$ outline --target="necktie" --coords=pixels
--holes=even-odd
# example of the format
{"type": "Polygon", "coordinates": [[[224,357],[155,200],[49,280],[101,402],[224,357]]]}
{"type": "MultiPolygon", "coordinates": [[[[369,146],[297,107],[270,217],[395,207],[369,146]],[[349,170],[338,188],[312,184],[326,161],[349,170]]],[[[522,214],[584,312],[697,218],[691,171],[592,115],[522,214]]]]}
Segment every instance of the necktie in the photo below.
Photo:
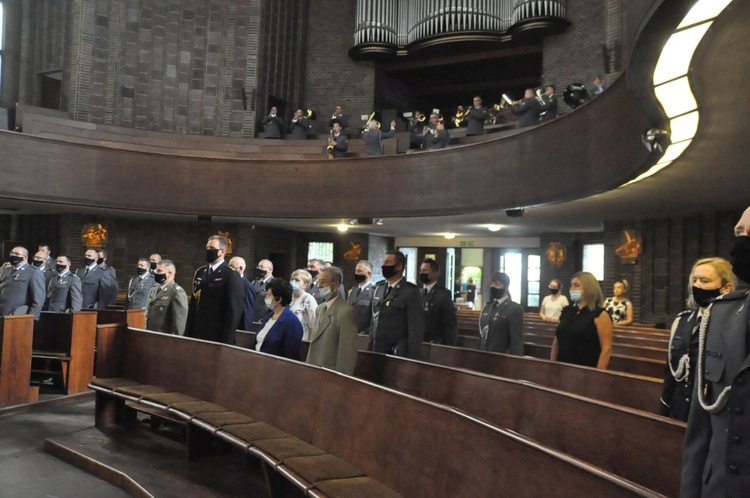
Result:
{"type": "Polygon", "coordinates": [[[360,293],[361,293],[362,289],[361,287],[358,287],[355,295],[355,298],[359,297],[360,293]]]}
{"type": "Polygon", "coordinates": [[[426,297],[427,293],[427,289],[428,288],[424,287],[422,289],[422,296],[423,298],[426,297]]]}
{"type": "Polygon", "coordinates": [[[213,270],[211,266],[208,266],[207,269],[206,276],[207,280],[211,275],[213,272],[213,270]]]}
{"type": "Polygon", "coordinates": [[[89,268],[87,267],[85,270],[83,277],[85,278],[89,272],[89,268]]]}

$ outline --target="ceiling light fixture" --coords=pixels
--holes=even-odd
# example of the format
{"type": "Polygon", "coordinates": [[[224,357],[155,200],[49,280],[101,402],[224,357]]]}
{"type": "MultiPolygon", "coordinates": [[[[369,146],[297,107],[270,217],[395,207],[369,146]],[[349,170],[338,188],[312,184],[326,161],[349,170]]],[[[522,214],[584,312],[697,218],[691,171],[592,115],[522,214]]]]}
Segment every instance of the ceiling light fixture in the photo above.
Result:
{"type": "Polygon", "coordinates": [[[450,240],[455,238],[456,236],[456,234],[454,233],[444,233],[444,238],[450,240]]]}
{"type": "Polygon", "coordinates": [[[348,231],[349,227],[348,225],[342,223],[337,226],[337,230],[340,232],[344,232],[348,231]]]}
{"type": "Polygon", "coordinates": [[[502,226],[497,224],[489,224],[487,227],[487,229],[491,232],[497,232],[501,230],[502,226]]]}

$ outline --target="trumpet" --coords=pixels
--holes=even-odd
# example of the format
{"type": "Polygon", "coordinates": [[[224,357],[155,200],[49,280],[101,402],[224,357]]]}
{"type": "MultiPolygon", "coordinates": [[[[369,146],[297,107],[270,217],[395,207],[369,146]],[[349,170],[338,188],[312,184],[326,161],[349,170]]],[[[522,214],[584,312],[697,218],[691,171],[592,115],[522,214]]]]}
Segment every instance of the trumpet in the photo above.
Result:
{"type": "Polygon", "coordinates": [[[542,92],[541,88],[537,88],[535,91],[535,98],[540,105],[545,106],[546,106],[546,103],[543,96],[542,97],[542,92]]]}
{"type": "Polygon", "coordinates": [[[333,150],[334,152],[334,141],[333,130],[331,130],[330,133],[328,141],[327,150],[327,158],[329,159],[333,159],[334,157],[333,150]]]}
{"type": "Polygon", "coordinates": [[[454,125],[457,128],[464,124],[472,109],[471,106],[467,106],[465,111],[463,106],[458,106],[457,111],[455,115],[452,119],[454,125]]]}
{"type": "Polygon", "coordinates": [[[276,113],[275,112],[271,112],[269,115],[269,117],[273,118],[276,117],[276,113]]]}

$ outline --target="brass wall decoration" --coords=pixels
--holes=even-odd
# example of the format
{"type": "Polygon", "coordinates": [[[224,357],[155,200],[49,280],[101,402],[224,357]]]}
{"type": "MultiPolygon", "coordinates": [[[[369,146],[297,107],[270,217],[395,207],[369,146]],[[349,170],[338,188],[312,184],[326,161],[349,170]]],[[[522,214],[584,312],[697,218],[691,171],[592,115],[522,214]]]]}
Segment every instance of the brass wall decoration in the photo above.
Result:
{"type": "Polygon", "coordinates": [[[559,268],[563,265],[567,258],[567,250],[563,243],[559,242],[550,242],[545,252],[548,262],[553,265],[559,268]]]}
{"type": "Polygon", "coordinates": [[[358,261],[361,259],[362,249],[361,245],[350,241],[351,248],[344,254],[344,259],[348,261],[358,261]]]}
{"type": "Polygon", "coordinates": [[[623,264],[635,264],[640,254],[641,244],[641,237],[638,231],[630,229],[625,229],[618,237],[616,241],[616,248],[615,253],[620,259],[623,264]]]}
{"type": "Polygon", "coordinates": [[[82,242],[84,246],[96,248],[101,248],[106,246],[108,229],[101,224],[87,224],[82,229],[82,242]]]}
{"type": "Polygon", "coordinates": [[[226,239],[228,243],[227,254],[232,254],[233,252],[233,242],[230,236],[230,232],[228,231],[224,232],[220,230],[218,230],[218,234],[226,239]]]}

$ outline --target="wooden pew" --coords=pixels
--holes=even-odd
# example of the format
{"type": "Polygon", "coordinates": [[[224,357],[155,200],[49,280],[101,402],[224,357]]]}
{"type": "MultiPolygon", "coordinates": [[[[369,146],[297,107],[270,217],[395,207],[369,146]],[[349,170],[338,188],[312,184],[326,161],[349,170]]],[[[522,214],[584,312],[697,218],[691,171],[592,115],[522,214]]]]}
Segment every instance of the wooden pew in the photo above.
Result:
{"type": "Polygon", "coordinates": [[[652,413],[658,413],[662,384],[662,380],[625,373],[567,364],[548,360],[524,357],[431,344],[423,344],[423,360],[436,364],[466,369],[506,378],[525,380],[559,390],[652,413]]]}
{"type": "Polygon", "coordinates": [[[63,388],[66,394],[85,392],[94,372],[94,362],[97,313],[90,311],[81,311],[72,313],[41,312],[39,321],[34,326],[32,359],[40,363],[59,363],[60,370],[45,368],[32,370],[36,373],[43,373],[47,375],[61,375],[63,388]]]}
{"type": "MultiPolygon", "coordinates": [[[[337,496],[350,481],[346,478],[333,481],[320,477],[316,479],[299,467],[308,459],[318,462],[321,475],[333,471],[323,461],[336,457],[359,471],[405,496],[494,496],[500,488],[507,496],[547,496],[552,488],[562,494],[578,493],[583,489],[594,496],[655,496],[653,491],[538,443],[514,432],[492,426],[481,420],[454,409],[321,368],[226,345],[129,328],[112,333],[121,337],[111,342],[118,345],[109,351],[118,358],[116,376],[191,396],[267,423],[287,434],[264,440],[297,438],[329,456],[271,458],[262,440],[247,443],[247,453],[258,455],[289,480],[310,484],[308,496],[337,496]]],[[[97,389],[97,425],[112,421],[112,395],[97,389]]],[[[217,428],[216,436],[232,441],[233,426],[217,428]]],[[[109,364],[109,358],[101,357],[98,364],[109,364]]]]}
{"type": "MultiPolygon", "coordinates": [[[[235,330],[235,345],[242,348],[249,349],[253,338],[257,332],[251,331],[235,330]]],[[[305,362],[310,346],[310,342],[303,340],[300,346],[300,360],[305,362]]]]}
{"type": "Polygon", "coordinates": [[[129,326],[135,328],[145,328],[146,323],[145,318],[145,310],[130,310],[108,309],[96,310],[97,314],[96,324],[121,323],[125,323],[129,326]]]}
{"type": "Polygon", "coordinates": [[[0,407],[24,403],[35,400],[38,394],[38,389],[31,389],[29,385],[31,373],[31,358],[33,335],[33,315],[12,315],[10,316],[0,316],[0,407]]]}
{"type": "Polygon", "coordinates": [[[360,351],[354,376],[436,402],[452,406],[485,420],[497,427],[510,429],[539,442],[668,496],[677,496],[679,492],[680,466],[675,464],[682,452],[686,424],[617,405],[578,396],[523,381],[511,380],[479,373],[369,352],[360,351]]]}

